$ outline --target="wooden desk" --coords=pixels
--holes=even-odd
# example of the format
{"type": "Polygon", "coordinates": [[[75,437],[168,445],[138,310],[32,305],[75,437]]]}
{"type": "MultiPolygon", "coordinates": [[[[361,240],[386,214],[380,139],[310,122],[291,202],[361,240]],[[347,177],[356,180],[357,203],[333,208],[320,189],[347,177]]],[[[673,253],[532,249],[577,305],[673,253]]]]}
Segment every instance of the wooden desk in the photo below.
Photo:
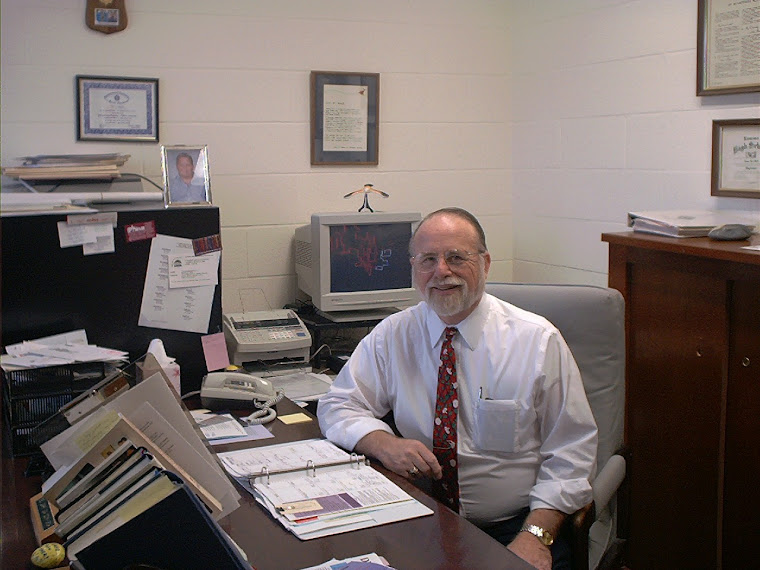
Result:
{"type": "MultiPolygon", "coordinates": [[[[406,480],[378,466],[379,470],[410,494],[433,510],[434,514],[430,516],[308,541],[301,541],[281,526],[245,491],[238,488],[242,498],[240,507],[219,523],[246,553],[255,570],[294,570],[322,563],[334,557],[339,559],[374,552],[386,557],[391,565],[399,569],[450,569],[477,568],[527,570],[533,568],[472,524],[426,495],[406,480]]],[[[11,569],[33,568],[28,560],[36,545],[29,517],[28,498],[39,491],[41,483],[40,477],[24,478],[23,473],[27,461],[4,455],[2,469],[2,539],[0,567],[11,569]]],[[[321,436],[314,418],[312,422],[288,425],[278,420],[267,425],[276,438],[214,447],[216,451],[227,451],[245,447],[260,446],[321,436]]],[[[286,414],[303,410],[286,399],[277,405],[278,414],[286,414]]]]}
{"type": "Polygon", "coordinates": [[[670,238],[635,232],[603,234],[602,240],[609,243],[609,285],[622,292],[626,301],[627,364],[625,438],[631,453],[628,557],[631,568],[757,568],[757,554],[749,545],[754,543],[760,498],[755,488],[760,459],[757,437],[760,432],[760,252],[740,249],[747,245],[760,245],[760,235],[740,242],[720,242],[702,238],[670,238]]]}

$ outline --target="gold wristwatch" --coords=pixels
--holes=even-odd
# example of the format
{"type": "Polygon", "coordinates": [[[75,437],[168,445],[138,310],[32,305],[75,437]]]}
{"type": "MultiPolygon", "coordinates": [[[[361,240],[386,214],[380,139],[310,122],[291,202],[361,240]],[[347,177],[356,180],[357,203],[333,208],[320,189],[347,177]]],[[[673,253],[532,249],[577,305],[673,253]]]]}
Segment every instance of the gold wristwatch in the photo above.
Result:
{"type": "Polygon", "coordinates": [[[530,524],[524,524],[519,532],[528,532],[532,534],[538,538],[544,545],[549,546],[554,542],[554,538],[551,533],[540,527],[536,525],[530,524]]]}

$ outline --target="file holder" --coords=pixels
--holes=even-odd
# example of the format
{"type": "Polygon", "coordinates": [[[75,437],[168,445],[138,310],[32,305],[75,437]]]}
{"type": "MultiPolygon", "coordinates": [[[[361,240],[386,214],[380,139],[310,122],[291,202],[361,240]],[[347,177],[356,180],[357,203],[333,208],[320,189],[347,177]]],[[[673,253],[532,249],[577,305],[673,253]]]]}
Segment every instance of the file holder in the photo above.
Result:
{"type": "Polygon", "coordinates": [[[212,568],[223,570],[250,570],[251,566],[246,560],[245,555],[210,515],[205,506],[181,478],[167,473],[176,483],[177,489],[173,493],[77,552],[76,568],[95,570],[132,567],[183,568],[190,570],[212,568]],[[161,528],[161,533],[153,530],[161,528]]]}
{"type": "Polygon", "coordinates": [[[92,389],[92,387],[110,375],[116,366],[103,362],[87,362],[48,367],[7,371],[2,371],[4,421],[10,437],[12,457],[18,457],[39,455],[40,425],[53,425],[61,409],[92,389]]]}

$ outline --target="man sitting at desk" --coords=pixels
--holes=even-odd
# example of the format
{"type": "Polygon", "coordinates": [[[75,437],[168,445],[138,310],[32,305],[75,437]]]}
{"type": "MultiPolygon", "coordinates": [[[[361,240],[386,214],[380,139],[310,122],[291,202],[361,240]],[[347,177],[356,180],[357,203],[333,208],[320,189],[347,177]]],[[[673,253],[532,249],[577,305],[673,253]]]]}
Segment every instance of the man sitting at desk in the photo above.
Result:
{"type": "Polygon", "coordinates": [[[569,568],[569,546],[559,532],[565,517],[592,500],[590,481],[595,470],[597,433],[576,363],[559,331],[543,318],[483,293],[491,262],[481,225],[468,211],[448,207],[430,214],[419,224],[409,244],[415,285],[425,301],[386,318],[360,343],[317,408],[321,429],[327,438],[346,449],[376,458],[387,468],[407,478],[431,477],[434,495],[538,568],[569,568]],[[392,410],[400,438],[380,419],[392,410]]]}

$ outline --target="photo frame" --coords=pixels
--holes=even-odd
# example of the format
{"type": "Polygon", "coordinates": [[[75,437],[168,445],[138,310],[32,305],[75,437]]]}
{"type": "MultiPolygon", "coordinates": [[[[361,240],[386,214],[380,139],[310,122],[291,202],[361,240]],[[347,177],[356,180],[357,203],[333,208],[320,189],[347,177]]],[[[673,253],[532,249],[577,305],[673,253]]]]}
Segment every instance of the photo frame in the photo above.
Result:
{"type": "Polygon", "coordinates": [[[755,60],[757,53],[751,49],[743,49],[744,44],[754,44],[752,39],[757,33],[757,2],[737,2],[733,0],[698,0],[697,67],[697,96],[718,95],[760,91],[760,71],[755,60]]]}
{"type": "Polygon", "coordinates": [[[157,78],[111,77],[77,75],[75,79],[76,89],[77,140],[86,141],[159,142],[159,86],[157,78]]]}
{"type": "Polygon", "coordinates": [[[750,119],[714,120],[712,134],[712,172],[711,195],[716,196],[751,198],[760,198],[760,117],[750,119]]]}
{"type": "Polygon", "coordinates": [[[162,169],[164,184],[164,201],[165,207],[211,205],[211,199],[208,154],[207,146],[176,145],[176,146],[161,146],[162,160],[162,169]]]}
{"type": "Polygon", "coordinates": [[[379,74],[326,71],[312,71],[310,76],[311,126],[311,165],[378,165],[379,125],[379,74]]]}

